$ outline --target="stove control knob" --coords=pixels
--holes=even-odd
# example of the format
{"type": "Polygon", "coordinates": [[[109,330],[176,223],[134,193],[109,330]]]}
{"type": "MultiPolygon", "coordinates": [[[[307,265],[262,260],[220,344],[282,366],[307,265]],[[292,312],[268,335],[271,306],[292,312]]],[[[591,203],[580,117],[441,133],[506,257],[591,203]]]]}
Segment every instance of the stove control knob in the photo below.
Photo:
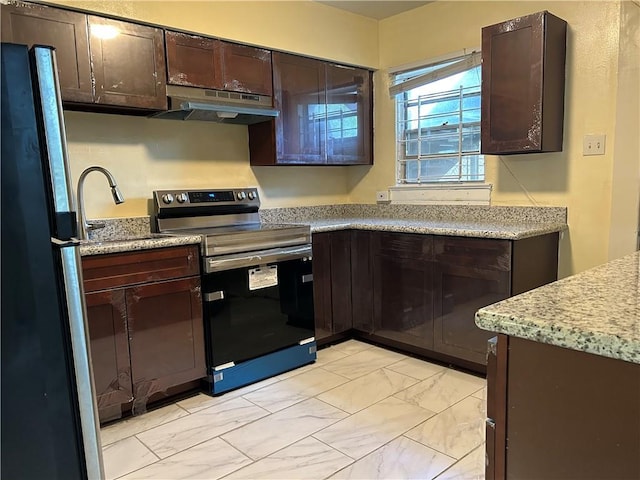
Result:
{"type": "Polygon", "coordinates": [[[249,191],[248,196],[249,200],[254,200],[256,197],[256,195],[254,191],[249,191]]]}
{"type": "Polygon", "coordinates": [[[171,204],[173,202],[174,198],[172,194],[164,194],[162,197],[162,199],[163,203],[167,204],[171,204]]]}
{"type": "Polygon", "coordinates": [[[245,192],[241,191],[236,194],[238,200],[245,200],[246,196],[245,192]]]}
{"type": "Polygon", "coordinates": [[[186,202],[188,198],[186,193],[181,193],[176,196],[176,200],[180,203],[184,203],[186,202]]]}

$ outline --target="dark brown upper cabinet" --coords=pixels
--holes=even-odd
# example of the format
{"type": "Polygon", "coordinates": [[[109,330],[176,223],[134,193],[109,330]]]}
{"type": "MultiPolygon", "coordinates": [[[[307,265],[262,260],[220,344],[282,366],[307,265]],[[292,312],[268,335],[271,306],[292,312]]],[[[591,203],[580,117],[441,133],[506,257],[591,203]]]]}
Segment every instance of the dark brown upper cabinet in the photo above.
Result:
{"type": "Polygon", "coordinates": [[[290,54],[273,52],[273,65],[274,106],[280,113],[276,120],[249,126],[250,159],[252,165],[340,165],[372,163],[371,150],[372,131],[371,126],[371,73],[366,70],[332,64],[328,62],[290,54]]]}
{"type": "Polygon", "coordinates": [[[326,100],[327,164],[371,164],[372,138],[371,132],[372,118],[371,85],[371,72],[363,69],[328,63],[326,67],[327,95],[326,100]]]}
{"type": "Polygon", "coordinates": [[[88,16],[90,49],[95,81],[95,103],[131,108],[137,108],[162,110],[167,108],[166,85],[166,69],[165,65],[163,31],[157,28],[94,16],[88,16]]]}
{"type": "Polygon", "coordinates": [[[38,44],[55,46],[62,99],[66,108],[104,111],[111,108],[137,110],[163,110],[167,108],[166,88],[166,70],[164,56],[164,43],[162,29],[30,3],[12,2],[2,6],[2,41],[31,45],[38,44]]]}
{"type": "Polygon", "coordinates": [[[271,51],[250,46],[240,45],[211,38],[171,31],[165,31],[167,61],[168,83],[174,85],[206,88],[271,96],[272,91],[271,51]]]}
{"type": "Polygon", "coordinates": [[[10,4],[2,4],[1,9],[1,36],[2,42],[25,44],[31,47],[35,44],[52,46],[56,48],[56,54],[62,99],[68,102],[93,103],[93,95],[86,14],[78,13],[39,5],[14,2],[10,4]]]}
{"type": "Polygon", "coordinates": [[[272,83],[272,55],[270,50],[221,41],[223,89],[225,90],[271,96],[273,92],[272,83]]]}
{"type": "Polygon", "coordinates": [[[548,12],[544,11],[482,28],[482,134],[481,150],[483,154],[512,154],[562,151],[564,100],[566,37],[567,23],[548,12]]]}
{"type": "Polygon", "coordinates": [[[221,50],[220,40],[171,31],[165,31],[167,66],[167,83],[174,85],[197,87],[212,89],[222,89],[223,85],[222,77],[221,50]]]}

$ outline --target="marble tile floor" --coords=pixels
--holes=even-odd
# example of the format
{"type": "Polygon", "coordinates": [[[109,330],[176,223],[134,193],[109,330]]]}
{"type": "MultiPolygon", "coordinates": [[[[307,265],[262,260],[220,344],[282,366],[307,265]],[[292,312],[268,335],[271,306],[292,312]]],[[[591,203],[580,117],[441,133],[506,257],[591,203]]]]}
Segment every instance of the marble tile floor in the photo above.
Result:
{"type": "Polygon", "coordinates": [[[486,409],[486,383],[484,379],[357,341],[349,341],[319,351],[316,363],[217,397],[201,394],[103,428],[101,434],[106,477],[110,479],[328,479],[484,479],[484,421],[486,409]]]}

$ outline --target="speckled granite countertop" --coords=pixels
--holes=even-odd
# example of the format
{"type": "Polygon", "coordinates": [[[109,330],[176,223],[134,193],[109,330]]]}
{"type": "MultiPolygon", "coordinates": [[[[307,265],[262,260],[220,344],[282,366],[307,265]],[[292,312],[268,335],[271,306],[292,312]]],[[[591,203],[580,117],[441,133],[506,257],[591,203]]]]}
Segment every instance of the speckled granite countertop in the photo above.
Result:
{"type": "Polygon", "coordinates": [[[550,233],[563,231],[567,228],[565,207],[473,206],[445,205],[398,205],[348,204],[323,206],[268,209],[259,211],[263,222],[294,223],[305,223],[311,226],[312,233],[317,232],[346,229],[379,230],[408,233],[478,237],[515,240],[550,233]]]}
{"type": "Polygon", "coordinates": [[[312,233],[319,232],[348,229],[371,230],[407,233],[475,237],[515,240],[564,230],[567,225],[558,223],[534,223],[526,224],[489,222],[457,221],[409,220],[399,220],[372,218],[365,219],[330,219],[305,222],[310,224],[312,233]]]}
{"type": "Polygon", "coordinates": [[[541,287],[481,309],[476,313],[476,325],[486,330],[635,363],[640,363],[640,253],[630,255],[578,274],[541,287]]]}
{"type": "MultiPolygon", "coordinates": [[[[516,240],[533,236],[562,231],[567,228],[567,211],[565,207],[485,206],[435,205],[344,204],[332,205],[260,209],[261,222],[268,224],[294,223],[311,225],[311,232],[318,232],[348,229],[379,230],[408,233],[478,237],[516,240]]],[[[80,246],[81,256],[199,243],[200,236],[159,236],[150,239],[150,217],[140,217],[100,219],[106,228],[90,231],[91,241],[80,246]]]]}
{"type": "Polygon", "coordinates": [[[152,238],[144,237],[84,242],[80,244],[80,255],[85,256],[143,250],[200,243],[202,238],[198,235],[189,235],[173,236],[159,235],[152,238]]]}
{"type": "Polygon", "coordinates": [[[148,216],[140,217],[101,219],[100,221],[105,224],[104,228],[91,231],[89,240],[83,241],[80,246],[80,255],[85,256],[124,252],[193,244],[198,244],[202,241],[200,235],[186,235],[176,236],[150,233],[150,221],[148,216]]]}

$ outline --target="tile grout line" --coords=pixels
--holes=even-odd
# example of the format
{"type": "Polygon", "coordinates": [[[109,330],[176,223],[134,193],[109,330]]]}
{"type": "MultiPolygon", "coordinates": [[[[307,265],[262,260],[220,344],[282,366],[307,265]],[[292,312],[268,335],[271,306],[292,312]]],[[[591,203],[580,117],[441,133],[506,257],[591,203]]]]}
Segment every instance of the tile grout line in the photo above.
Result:
{"type": "MultiPolygon", "coordinates": [[[[400,438],[405,438],[432,450],[454,461],[454,463],[438,474],[435,478],[439,477],[454,467],[483,445],[481,444],[473,448],[459,459],[451,456],[419,441],[406,436],[407,432],[432,419],[470,397],[480,401],[487,401],[474,395],[486,388],[486,384],[439,412],[434,412],[418,405],[413,405],[435,414],[425,420],[405,429],[399,434],[360,458],[356,459],[316,437],[317,434],[341,421],[346,420],[368,408],[386,400],[440,373],[436,372],[425,378],[420,378],[389,368],[408,359],[413,359],[434,365],[427,361],[406,355],[405,357],[379,367],[354,378],[350,378],[325,368],[335,362],[351,358],[353,356],[374,348],[385,350],[381,347],[365,343],[366,347],[352,353],[345,353],[343,357],[334,360],[323,364],[296,375],[292,375],[275,381],[255,390],[225,400],[207,407],[201,408],[192,412],[175,403],[186,415],[151,427],[123,439],[134,437],[158,459],[153,463],[129,472],[125,476],[185,452],[206,442],[219,439],[251,462],[218,478],[226,478],[233,473],[253,465],[260,461],[268,458],[297,443],[311,438],[327,447],[332,451],[338,452],[346,458],[352,460],[349,464],[330,474],[328,478],[349,467],[400,438]],[[345,417],[325,426],[320,429],[294,441],[256,460],[246,454],[241,450],[228,442],[222,436],[269,417],[310,399],[314,399],[334,409],[344,413],[345,417]],[[156,453],[136,436],[152,429],[186,417],[210,408],[214,408],[236,398],[240,398],[252,405],[264,411],[267,415],[257,418],[211,438],[205,440],[173,454],[161,459],[156,453]],[[388,395],[383,398],[352,413],[319,398],[318,397],[331,391],[358,380],[377,371],[378,370],[387,370],[415,381],[413,384],[388,395]],[[302,375],[320,369],[325,373],[336,375],[345,379],[344,383],[308,396],[279,410],[272,412],[247,398],[245,396],[281,382],[302,375]]],[[[446,367],[441,367],[445,370],[453,370],[446,367]]]]}

